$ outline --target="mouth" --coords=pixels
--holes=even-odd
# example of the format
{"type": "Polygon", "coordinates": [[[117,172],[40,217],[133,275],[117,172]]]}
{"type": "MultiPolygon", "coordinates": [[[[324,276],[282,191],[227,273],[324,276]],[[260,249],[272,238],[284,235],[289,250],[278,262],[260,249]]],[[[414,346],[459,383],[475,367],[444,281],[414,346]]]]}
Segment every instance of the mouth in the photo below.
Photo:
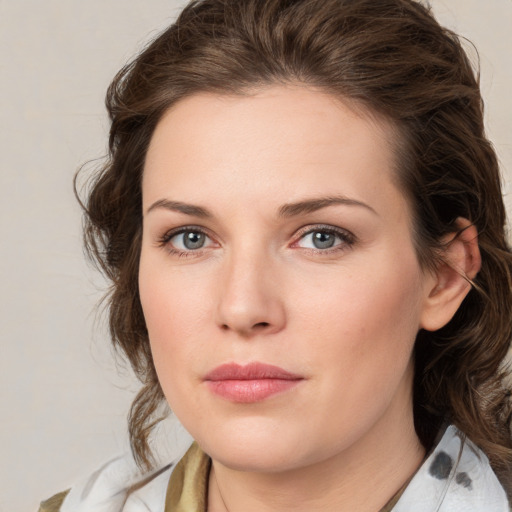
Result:
{"type": "Polygon", "coordinates": [[[239,403],[251,403],[263,401],[271,396],[290,390],[302,381],[304,377],[291,373],[279,367],[260,363],[252,363],[243,366],[233,363],[229,363],[217,367],[205,376],[204,381],[213,393],[229,401],[239,403]]]}

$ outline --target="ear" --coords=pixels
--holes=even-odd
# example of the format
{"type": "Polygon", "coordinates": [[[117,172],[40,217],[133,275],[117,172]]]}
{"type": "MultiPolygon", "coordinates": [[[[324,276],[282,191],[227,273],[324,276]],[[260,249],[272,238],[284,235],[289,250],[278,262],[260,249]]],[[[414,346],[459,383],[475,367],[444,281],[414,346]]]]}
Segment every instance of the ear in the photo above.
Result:
{"type": "Polygon", "coordinates": [[[420,327],[429,331],[435,331],[446,325],[452,318],[471,288],[470,280],[475,278],[481,266],[481,258],[478,243],[478,234],[475,226],[468,220],[464,218],[458,218],[456,222],[458,231],[447,236],[444,241],[445,245],[442,256],[442,260],[438,267],[431,275],[432,279],[427,280],[428,284],[425,293],[425,298],[421,318],[420,327]]]}

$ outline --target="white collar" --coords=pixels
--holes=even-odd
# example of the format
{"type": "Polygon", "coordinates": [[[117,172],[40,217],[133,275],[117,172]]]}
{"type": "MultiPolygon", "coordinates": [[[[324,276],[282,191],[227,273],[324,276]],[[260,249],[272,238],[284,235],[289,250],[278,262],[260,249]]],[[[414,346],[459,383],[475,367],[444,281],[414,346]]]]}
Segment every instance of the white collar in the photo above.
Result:
{"type": "Polygon", "coordinates": [[[482,451],[454,426],[449,426],[431,454],[422,465],[409,484],[392,511],[395,512],[510,512],[509,504],[504,490],[490,466],[488,459],[482,451]]]}

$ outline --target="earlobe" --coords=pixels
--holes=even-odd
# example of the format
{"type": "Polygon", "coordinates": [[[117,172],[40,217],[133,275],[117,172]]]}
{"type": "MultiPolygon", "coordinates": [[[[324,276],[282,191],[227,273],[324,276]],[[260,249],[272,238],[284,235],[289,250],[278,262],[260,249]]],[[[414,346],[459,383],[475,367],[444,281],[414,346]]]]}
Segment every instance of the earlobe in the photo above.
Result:
{"type": "Polygon", "coordinates": [[[475,226],[468,220],[464,218],[458,218],[456,222],[458,231],[447,236],[441,263],[432,275],[432,279],[425,293],[425,298],[420,327],[426,330],[433,331],[438,330],[449,322],[472,287],[470,281],[475,278],[481,266],[481,257],[478,242],[478,234],[475,226]]]}

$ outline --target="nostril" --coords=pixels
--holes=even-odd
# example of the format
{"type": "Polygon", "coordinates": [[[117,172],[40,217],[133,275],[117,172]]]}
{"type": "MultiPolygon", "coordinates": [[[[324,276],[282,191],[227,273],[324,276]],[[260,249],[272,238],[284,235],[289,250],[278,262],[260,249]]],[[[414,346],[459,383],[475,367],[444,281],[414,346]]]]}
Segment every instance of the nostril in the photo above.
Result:
{"type": "Polygon", "coordinates": [[[238,326],[234,324],[232,325],[224,323],[219,326],[222,331],[231,331],[231,330],[239,332],[245,335],[249,335],[251,332],[254,333],[259,331],[268,329],[272,324],[268,322],[259,322],[252,324],[249,323],[245,326],[238,326]]]}

